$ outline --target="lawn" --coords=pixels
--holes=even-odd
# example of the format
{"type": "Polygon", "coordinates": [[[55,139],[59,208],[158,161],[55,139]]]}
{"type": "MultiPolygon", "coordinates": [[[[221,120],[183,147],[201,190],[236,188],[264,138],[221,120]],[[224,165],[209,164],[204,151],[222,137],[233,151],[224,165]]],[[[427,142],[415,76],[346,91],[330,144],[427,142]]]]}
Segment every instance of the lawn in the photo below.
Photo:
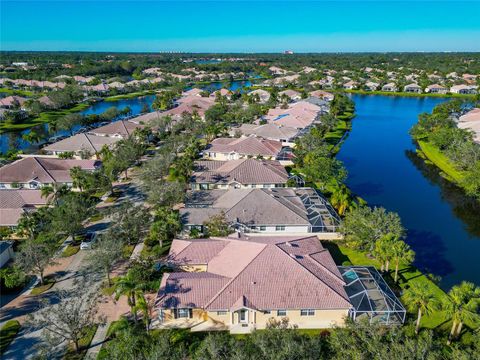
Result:
{"type": "Polygon", "coordinates": [[[80,360],[84,358],[89,347],[92,341],[97,329],[97,324],[86,329],[85,334],[80,340],[79,345],[79,352],[77,353],[74,349],[73,343],[69,344],[67,351],[64,357],[64,360],[80,360]]]}
{"type": "Polygon", "coordinates": [[[42,286],[40,283],[36,286],[33,289],[30,294],[33,295],[39,295],[52,288],[55,283],[56,282],[54,277],[52,276],[48,276],[44,278],[44,283],[42,286]]]}
{"type": "Polygon", "coordinates": [[[4,122],[0,123],[0,133],[11,131],[23,130],[41,124],[53,122],[59,118],[68,114],[73,113],[79,112],[89,107],[91,105],[82,103],[75,106],[69,109],[58,110],[42,112],[38,117],[25,119],[22,123],[14,124],[6,123],[4,122]]]}
{"type": "MultiPolygon", "coordinates": [[[[429,289],[434,294],[436,299],[440,301],[446,296],[445,292],[441,289],[430,279],[424,274],[414,267],[406,264],[400,264],[399,271],[399,281],[396,285],[393,280],[393,274],[394,270],[390,269],[389,275],[382,274],[385,280],[393,290],[400,294],[414,283],[418,284],[429,289]]],[[[375,266],[378,270],[381,264],[376,260],[367,255],[367,253],[347,247],[342,242],[336,242],[326,241],[322,243],[329,251],[337,264],[346,266],[353,265],[366,265],[375,266]]],[[[442,312],[437,311],[429,315],[423,317],[421,323],[423,327],[434,329],[439,327],[447,329],[451,325],[442,312]]],[[[410,317],[415,318],[416,313],[409,313],[410,317]]]]}
{"type": "Polygon", "coordinates": [[[20,330],[21,326],[19,322],[16,320],[10,320],[5,323],[5,324],[0,330],[0,354],[3,354],[15,337],[20,330]]]}
{"type": "Polygon", "coordinates": [[[35,95],[35,93],[31,91],[25,90],[18,90],[6,88],[0,88],[0,93],[5,94],[5,96],[10,96],[14,95],[26,97],[31,97],[35,95]]]}
{"type": "Polygon", "coordinates": [[[68,257],[72,256],[77,253],[80,249],[80,246],[78,245],[69,244],[63,251],[61,256],[64,257],[68,257]]]}
{"type": "Polygon", "coordinates": [[[436,166],[442,171],[442,175],[451,181],[456,183],[460,183],[464,177],[464,174],[460,171],[456,169],[454,163],[449,160],[439,149],[432,144],[428,142],[419,140],[418,142],[421,152],[425,157],[429,161],[436,166]]]}
{"type": "Polygon", "coordinates": [[[139,96],[143,96],[155,94],[155,90],[148,90],[146,91],[142,91],[125,94],[110,96],[105,98],[104,101],[109,102],[116,102],[114,101],[129,99],[139,97],[139,96]]]}

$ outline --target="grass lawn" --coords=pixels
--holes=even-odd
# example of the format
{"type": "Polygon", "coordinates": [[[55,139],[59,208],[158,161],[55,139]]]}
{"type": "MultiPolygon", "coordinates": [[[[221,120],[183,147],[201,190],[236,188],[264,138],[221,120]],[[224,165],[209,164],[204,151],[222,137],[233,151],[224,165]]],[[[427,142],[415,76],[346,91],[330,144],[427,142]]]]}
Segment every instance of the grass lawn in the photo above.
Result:
{"type": "Polygon", "coordinates": [[[437,147],[428,142],[419,140],[418,142],[421,152],[425,157],[429,161],[436,166],[441,170],[443,176],[449,180],[456,183],[460,183],[464,177],[464,174],[460,171],[456,169],[454,163],[449,160],[437,147]]]}
{"type": "MultiPolygon", "coordinates": [[[[427,288],[434,294],[436,299],[440,301],[446,296],[445,292],[441,289],[430,279],[424,274],[414,267],[409,265],[400,264],[399,271],[399,281],[396,285],[393,280],[394,271],[391,267],[389,275],[383,274],[384,279],[395,292],[400,293],[415,283],[427,288]]],[[[326,241],[322,243],[330,252],[335,261],[339,265],[367,265],[374,266],[379,270],[380,264],[377,260],[370,257],[364,252],[352,249],[339,242],[326,241]]],[[[433,329],[439,328],[447,330],[452,325],[441,311],[436,311],[429,315],[422,318],[422,327],[433,329]]],[[[408,314],[413,320],[416,316],[416,312],[408,314]]]]}
{"type": "Polygon", "coordinates": [[[123,246],[123,257],[126,259],[128,259],[131,255],[135,247],[135,245],[127,244],[123,246]]]}
{"type": "Polygon", "coordinates": [[[115,102],[115,101],[128,99],[135,98],[141,96],[156,94],[154,90],[145,90],[147,91],[142,91],[125,94],[110,96],[105,98],[104,101],[109,102],[115,102]]]}
{"type": "Polygon", "coordinates": [[[90,217],[89,221],[92,222],[96,222],[102,220],[104,218],[104,214],[100,213],[98,213],[90,217]]]}
{"type": "Polygon", "coordinates": [[[68,114],[73,113],[79,112],[89,107],[91,105],[82,103],[83,104],[78,104],[73,107],[69,109],[58,110],[42,112],[38,117],[25,119],[22,123],[14,124],[6,123],[4,122],[0,123],[0,133],[11,131],[22,130],[41,124],[53,122],[59,118],[68,114]]]}
{"type": "Polygon", "coordinates": [[[79,245],[75,245],[69,244],[63,251],[61,256],[64,257],[68,257],[72,256],[77,253],[80,250],[80,246],[79,245]]]}
{"type": "Polygon", "coordinates": [[[19,331],[21,327],[20,323],[16,320],[10,320],[5,323],[5,324],[0,330],[0,354],[3,354],[7,348],[16,336],[19,331]]]}
{"type": "Polygon", "coordinates": [[[5,95],[8,96],[14,95],[26,97],[31,97],[35,95],[35,93],[31,91],[25,90],[20,90],[5,88],[0,88],[0,93],[5,95]]]}
{"type": "Polygon", "coordinates": [[[40,283],[31,291],[31,295],[39,295],[52,288],[56,281],[55,281],[54,277],[50,276],[48,276],[44,278],[44,283],[42,286],[40,283]]]}
{"type": "Polygon", "coordinates": [[[85,330],[85,335],[80,339],[79,346],[79,352],[75,352],[73,343],[70,343],[67,349],[67,351],[64,357],[64,360],[80,360],[84,358],[92,340],[96,332],[98,326],[94,325],[85,330]]]}

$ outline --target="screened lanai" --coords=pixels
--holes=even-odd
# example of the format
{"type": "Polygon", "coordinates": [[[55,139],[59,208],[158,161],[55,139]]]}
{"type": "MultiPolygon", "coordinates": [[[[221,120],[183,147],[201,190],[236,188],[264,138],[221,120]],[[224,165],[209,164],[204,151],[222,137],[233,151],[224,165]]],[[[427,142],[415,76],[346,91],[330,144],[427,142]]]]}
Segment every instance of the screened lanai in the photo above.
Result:
{"type": "Polygon", "coordinates": [[[378,272],[374,267],[366,266],[338,266],[339,270],[346,284],[345,289],[353,307],[350,311],[350,315],[354,321],[364,318],[369,319],[370,324],[374,322],[387,325],[400,324],[404,322],[406,314],[406,310],[378,272]]]}

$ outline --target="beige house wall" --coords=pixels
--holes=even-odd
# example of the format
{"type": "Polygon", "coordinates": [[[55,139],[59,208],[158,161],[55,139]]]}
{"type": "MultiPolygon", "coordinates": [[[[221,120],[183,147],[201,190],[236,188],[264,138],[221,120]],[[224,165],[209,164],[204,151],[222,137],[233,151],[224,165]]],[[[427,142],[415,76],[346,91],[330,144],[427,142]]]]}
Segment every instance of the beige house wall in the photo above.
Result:
{"type": "MultiPolygon", "coordinates": [[[[286,310],[286,316],[277,316],[277,310],[272,310],[269,314],[259,311],[246,309],[248,314],[246,323],[252,329],[265,329],[271,320],[281,321],[284,317],[288,319],[291,326],[295,326],[301,329],[315,329],[330,328],[334,326],[343,326],[348,315],[348,309],[320,310],[315,310],[314,316],[301,316],[300,310],[286,310]]],[[[174,319],[173,310],[164,310],[164,321],[163,325],[182,328],[196,325],[202,322],[208,321],[223,324],[227,327],[233,327],[239,324],[239,314],[237,311],[233,312],[228,311],[224,314],[216,311],[204,311],[200,309],[193,309],[191,318],[174,319]]]]}

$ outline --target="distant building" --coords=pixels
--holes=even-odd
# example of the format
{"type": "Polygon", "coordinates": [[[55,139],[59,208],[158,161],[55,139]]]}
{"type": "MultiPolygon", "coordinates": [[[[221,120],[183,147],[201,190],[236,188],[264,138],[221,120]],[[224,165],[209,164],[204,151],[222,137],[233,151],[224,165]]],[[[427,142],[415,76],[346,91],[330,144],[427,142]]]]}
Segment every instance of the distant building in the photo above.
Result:
{"type": "Polygon", "coordinates": [[[450,88],[450,92],[454,94],[476,94],[479,92],[477,91],[478,87],[476,86],[469,85],[465,85],[461,84],[463,85],[457,85],[453,86],[450,88]]]}
{"type": "Polygon", "coordinates": [[[420,93],[422,92],[422,88],[417,84],[416,83],[412,83],[410,84],[405,86],[403,90],[404,92],[413,93],[420,93]]]}
{"type": "Polygon", "coordinates": [[[387,92],[396,92],[398,90],[396,85],[394,84],[396,83],[390,83],[383,85],[382,90],[382,91],[387,92]]]}
{"type": "Polygon", "coordinates": [[[289,55],[295,54],[294,53],[294,51],[290,50],[286,50],[282,53],[289,55]]]}
{"type": "Polygon", "coordinates": [[[280,153],[283,146],[281,142],[273,140],[264,139],[253,136],[247,136],[249,137],[233,138],[218,138],[209,143],[203,152],[205,157],[206,158],[214,160],[234,160],[251,157],[260,157],[264,159],[275,159],[280,153]]]}
{"type": "Polygon", "coordinates": [[[449,90],[445,87],[437,84],[433,84],[426,87],[425,92],[429,93],[438,94],[447,94],[449,90]]]}

